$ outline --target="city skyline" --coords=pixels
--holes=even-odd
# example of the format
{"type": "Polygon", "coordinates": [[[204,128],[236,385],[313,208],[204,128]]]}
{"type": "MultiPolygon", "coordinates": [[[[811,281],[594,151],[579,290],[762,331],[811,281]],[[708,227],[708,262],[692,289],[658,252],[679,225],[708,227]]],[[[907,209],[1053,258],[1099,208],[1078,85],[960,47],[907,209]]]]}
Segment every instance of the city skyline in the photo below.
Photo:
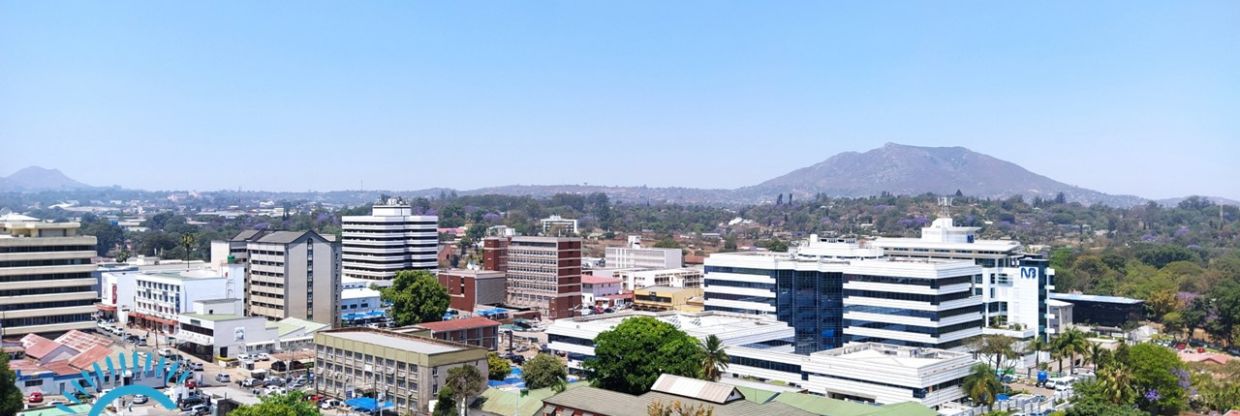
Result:
{"type": "Polygon", "coordinates": [[[697,3],[655,4],[530,4],[477,7],[455,4],[363,4],[340,10],[321,2],[293,8],[270,4],[175,5],[164,7],[83,3],[71,7],[34,3],[0,5],[0,39],[0,48],[0,138],[9,154],[0,170],[4,176],[31,164],[58,169],[85,183],[148,189],[258,189],[280,191],[371,189],[475,188],[519,184],[574,184],[732,188],[750,185],[847,151],[864,151],[891,142],[925,146],[962,146],[1012,162],[1065,183],[1111,193],[1157,198],[1202,194],[1240,199],[1240,190],[1229,179],[1240,174],[1228,156],[1240,153],[1240,122],[1231,116],[1240,103],[1240,51],[1235,43],[1240,5],[1225,2],[1060,4],[1040,5],[829,5],[806,3],[763,5],[697,3]],[[501,177],[486,166],[509,165],[501,177]],[[246,169],[211,169],[217,163],[246,169]]]}

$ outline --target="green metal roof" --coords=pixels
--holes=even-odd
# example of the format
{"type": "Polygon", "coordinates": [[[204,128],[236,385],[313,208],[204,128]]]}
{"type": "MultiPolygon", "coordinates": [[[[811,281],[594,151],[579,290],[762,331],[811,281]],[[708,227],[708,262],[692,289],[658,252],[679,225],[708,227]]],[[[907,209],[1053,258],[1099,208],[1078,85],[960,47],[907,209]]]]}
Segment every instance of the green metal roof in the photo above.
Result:
{"type": "MultiPolygon", "coordinates": [[[[506,415],[513,415],[518,403],[519,390],[503,390],[490,388],[483,392],[481,396],[483,400],[481,410],[495,414],[506,415]]],[[[527,395],[519,398],[520,407],[518,416],[533,416],[542,408],[543,404],[542,400],[557,394],[550,388],[544,388],[529,391],[527,395]]],[[[584,382],[570,383],[565,391],[589,385],[584,382]]]]}
{"type": "Polygon", "coordinates": [[[812,413],[828,416],[936,416],[937,412],[919,403],[909,402],[879,406],[845,401],[821,396],[799,393],[786,393],[778,393],[774,400],[812,413]]]}

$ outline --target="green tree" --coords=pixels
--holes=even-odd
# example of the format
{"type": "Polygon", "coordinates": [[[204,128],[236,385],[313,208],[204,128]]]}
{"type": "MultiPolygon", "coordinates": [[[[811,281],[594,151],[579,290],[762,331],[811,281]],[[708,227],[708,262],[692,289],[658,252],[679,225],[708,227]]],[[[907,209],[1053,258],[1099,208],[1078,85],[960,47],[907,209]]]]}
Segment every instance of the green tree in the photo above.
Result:
{"type": "Polygon", "coordinates": [[[1126,363],[1120,362],[1116,362],[1102,369],[1097,374],[1098,378],[1097,382],[1103,395],[1103,399],[1114,404],[1124,405],[1133,403],[1135,396],[1135,390],[1132,383],[1132,374],[1126,363]]]}
{"type": "Polygon", "coordinates": [[[557,357],[547,354],[540,353],[526,363],[523,367],[523,377],[527,388],[532,389],[551,387],[557,392],[561,392],[565,389],[567,382],[567,369],[563,362],[557,357]]]}
{"type": "Polygon", "coordinates": [[[468,404],[479,394],[485,389],[486,385],[483,374],[476,367],[469,365],[462,365],[449,370],[445,382],[445,387],[451,388],[457,403],[460,415],[465,416],[468,404]]]}
{"type": "Polygon", "coordinates": [[[1144,343],[1129,347],[1128,358],[1125,363],[1131,370],[1133,387],[1136,391],[1138,408],[1154,414],[1175,415],[1185,408],[1187,403],[1187,394],[1181,384],[1181,374],[1186,374],[1184,364],[1175,353],[1168,349],[1154,344],[1144,343]]]}
{"type": "Polygon", "coordinates": [[[1027,343],[1024,348],[1025,353],[1030,354],[1034,354],[1035,358],[1035,367],[1028,369],[1027,377],[1032,378],[1034,369],[1039,369],[1041,366],[1041,352],[1046,351],[1052,347],[1046,339],[1041,336],[1037,336],[1027,343]]]}
{"type": "Polygon", "coordinates": [[[671,236],[669,235],[664,237],[654,244],[654,248],[681,248],[680,244],[671,236]]]}
{"type": "Polygon", "coordinates": [[[716,335],[712,334],[702,341],[702,348],[704,352],[704,359],[702,363],[702,378],[709,381],[718,381],[721,376],[726,370],[731,360],[725,351],[722,342],[716,335]]]}
{"type": "Polygon", "coordinates": [[[15,414],[24,408],[24,398],[21,392],[16,385],[16,375],[9,366],[9,361],[8,354],[0,354],[0,414],[10,415],[15,414]]]}
{"type": "Polygon", "coordinates": [[[453,416],[456,412],[456,402],[452,388],[449,386],[443,386],[436,396],[436,400],[437,400],[432,412],[433,416],[453,416]]]}
{"type": "Polygon", "coordinates": [[[972,368],[970,373],[962,381],[962,388],[966,395],[975,403],[987,406],[989,411],[994,404],[997,395],[1003,391],[1003,385],[998,379],[994,369],[988,365],[984,364],[975,364],[972,368]]]}
{"type": "Polygon", "coordinates": [[[738,248],[737,241],[736,237],[732,236],[728,236],[724,241],[722,251],[727,252],[736,251],[738,248]]]}
{"type": "Polygon", "coordinates": [[[404,326],[427,322],[439,321],[448,308],[449,298],[447,291],[430,272],[423,270],[412,271],[405,270],[397,272],[392,286],[381,289],[381,297],[384,301],[393,303],[391,309],[396,325],[404,326]]]}
{"type": "Polygon", "coordinates": [[[775,238],[766,243],[766,247],[769,251],[776,252],[788,252],[788,244],[785,242],[777,238],[775,238]]]}
{"type": "Polygon", "coordinates": [[[638,395],[646,392],[661,374],[670,374],[688,377],[696,377],[700,375],[705,353],[697,339],[688,335],[669,324],[648,316],[627,318],[613,329],[599,334],[595,340],[595,356],[585,362],[584,366],[594,387],[638,395]]]}
{"type": "Polygon", "coordinates": [[[1100,382],[1088,381],[1075,384],[1074,388],[1076,393],[1072,401],[1072,405],[1064,414],[1068,416],[1149,416],[1149,414],[1137,408],[1130,403],[1117,404],[1106,399],[1104,388],[1100,382]]]}
{"type": "Polygon", "coordinates": [[[488,378],[491,380],[502,380],[506,378],[511,371],[511,366],[509,362],[494,352],[488,353],[488,378]]]}
{"type": "Polygon", "coordinates": [[[252,405],[243,405],[229,414],[235,416],[312,416],[321,414],[312,402],[308,401],[300,391],[294,391],[281,395],[269,395],[262,398],[260,403],[252,405]]]}
{"type": "Polygon", "coordinates": [[[1014,349],[1014,340],[1010,337],[999,335],[984,335],[973,339],[971,347],[974,352],[986,357],[988,361],[993,360],[992,368],[996,369],[1000,369],[1004,360],[1014,358],[1018,356],[1014,349]]]}
{"type": "MultiPolygon", "coordinates": [[[[1069,358],[1070,367],[1074,366],[1076,355],[1088,353],[1090,343],[1083,332],[1075,328],[1069,328],[1057,337],[1054,342],[1054,348],[1056,355],[1060,358],[1059,369],[1062,374],[1063,370],[1062,358],[1069,358]]],[[[1071,374],[1071,368],[1069,368],[1069,374],[1071,374]]]]}

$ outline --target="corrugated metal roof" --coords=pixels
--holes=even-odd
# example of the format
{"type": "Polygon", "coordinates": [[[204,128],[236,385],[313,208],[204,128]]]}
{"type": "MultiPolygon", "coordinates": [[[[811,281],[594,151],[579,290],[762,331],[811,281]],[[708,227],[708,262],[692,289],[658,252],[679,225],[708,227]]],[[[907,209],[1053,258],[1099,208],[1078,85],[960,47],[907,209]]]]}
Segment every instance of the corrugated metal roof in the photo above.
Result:
{"type": "Polygon", "coordinates": [[[661,374],[650,390],[721,404],[743,398],[734,386],[668,374],[661,374]]]}

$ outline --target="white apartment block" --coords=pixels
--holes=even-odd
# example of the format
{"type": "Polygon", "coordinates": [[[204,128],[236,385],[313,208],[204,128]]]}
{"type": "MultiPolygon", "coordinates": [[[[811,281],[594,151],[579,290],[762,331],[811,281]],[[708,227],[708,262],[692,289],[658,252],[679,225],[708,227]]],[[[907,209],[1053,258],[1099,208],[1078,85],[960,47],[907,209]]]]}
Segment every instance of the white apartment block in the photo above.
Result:
{"type": "Polygon", "coordinates": [[[338,317],[337,310],[341,292],[340,245],[312,231],[299,232],[285,231],[275,231],[248,243],[246,249],[248,261],[245,298],[248,315],[261,316],[273,321],[288,318],[299,318],[336,326],[338,317]]]}
{"type": "Polygon", "coordinates": [[[398,270],[425,270],[432,271],[438,267],[438,217],[433,215],[413,215],[411,206],[399,199],[389,199],[373,206],[371,216],[343,216],[342,221],[342,269],[344,277],[372,280],[383,287],[389,285],[398,270]]]}
{"type": "Polygon", "coordinates": [[[32,333],[54,335],[73,330],[85,330],[94,327],[92,315],[96,312],[95,302],[98,296],[98,282],[93,274],[97,268],[91,262],[96,253],[96,237],[78,235],[79,223],[51,223],[16,214],[0,215],[0,308],[4,313],[0,320],[0,336],[8,338],[32,333]]]}
{"type": "Polygon", "coordinates": [[[554,237],[566,237],[578,235],[578,221],[575,219],[567,219],[557,215],[552,215],[547,218],[541,220],[542,230],[542,235],[554,237]]]}
{"type": "Polygon", "coordinates": [[[679,288],[701,288],[704,275],[701,270],[682,268],[674,268],[672,269],[627,269],[614,272],[614,276],[622,280],[624,290],[628,291],[655,286],[663,286],[679,288]]]}
{"type": "Polygon", "coordinates": [[[683,254],[680,248],[642,248],[638,246],[631,245],[627,247],[607,247],[605,253],[605,264],[607,268],[636,268],[659,269],[674,269],[683,267],[683,254]]]}
{"type": "MultiPolygon", "coordinates": [[[[150,272],[105,272],[114,276],[104,278],[108,281],[114,280],[118,282],[128,279],[133,283],[118,283],[118,287],[133,287],[133,295],[132,310],[127,312],[126,323],[173,334],[179,325],[178,316],[183,313],[191,311],[195,301],[212,299],[240,297],[243,291],[245,277],[244,266],[237,264],[228,264],[224,269],[219,271],[206,268],[182,271],[150,272]]],[[[125,292],[120,292],[117,296],[127,296],[125,292]]]]}

